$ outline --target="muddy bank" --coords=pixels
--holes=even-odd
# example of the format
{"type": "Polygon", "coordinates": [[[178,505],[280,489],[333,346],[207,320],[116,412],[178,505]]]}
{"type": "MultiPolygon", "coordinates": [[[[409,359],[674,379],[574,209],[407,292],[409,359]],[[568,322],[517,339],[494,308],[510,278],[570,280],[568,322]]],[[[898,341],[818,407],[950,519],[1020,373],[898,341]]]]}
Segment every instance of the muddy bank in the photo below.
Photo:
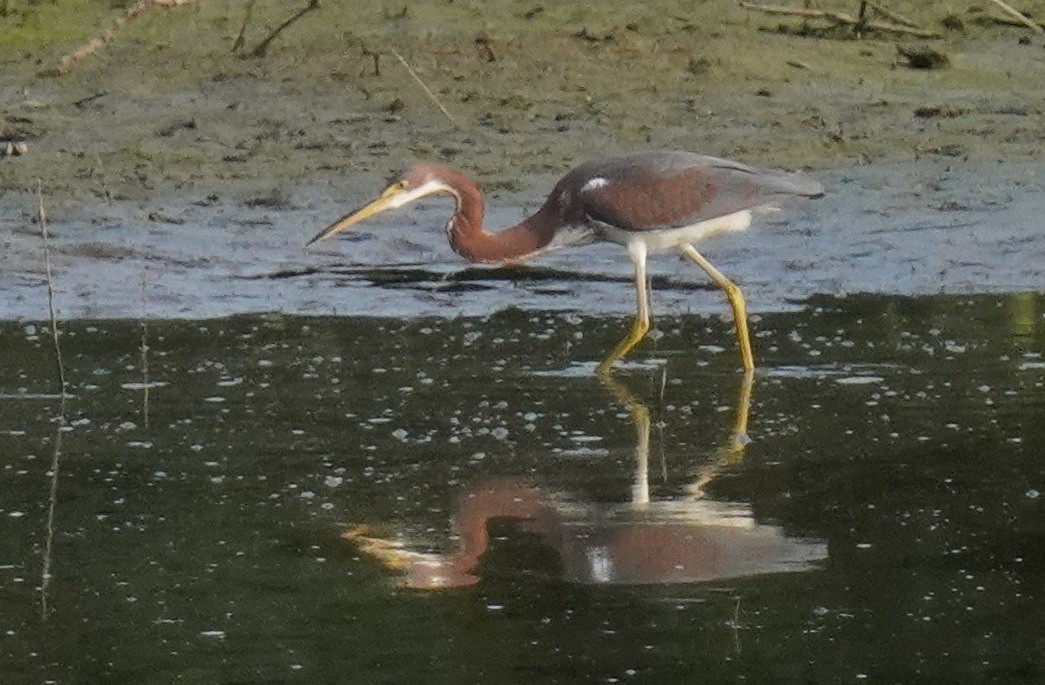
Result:
{"type": "MultiPolygon", "coordinates": [[[[447,210],[437,202],[370,227],[382,236],[303,252],[300,246],[320,225],[378,189],[383,177],[413,157],[438,158],[466,168],[484,181],[491,198],[491,224],[506,223],[535,208],[558,174],[592,156],[649,147],[682,148],[733,157],[755,164],[808,169],[826,183],[828,198],[770,218],[747,236],[721,238],[704,246],[710,258],[750,290],[753,310],[772,311],[816,291],[906,293],[1041,290],[1045,254],[1040,231],[1045,49],[1018,29],[993,23],[982,7],[963,3],[894,6],[941,37],[924,43],[950,55],[946,69],[909,69],[896,49],[914,38],[871,33],[858,40],[822,25],[752,13],[728,2],[665,2],[592,11],[582,8],[459,3],[391,9],[379,3],[320,7],[272,42],[265,57],[230,52],[243,19],[241,3],[217,2],[142,17],[68,75],[47,79],[38,73],[106,26],[112,15],[107,5],[81,9],[75,27],[47,14],[62,9],[36,5],[3,17],[11,39],[2,49],[4,138],[26,142],[28,154],[0,159],[1,317],[41,318],[45,312],[34,189],[39,178],[55,241],[56,286],[60,316],[207,316],[246,311],[382,313],[483,312],[510,305],[629,312],[632,295],[612,279],[627,279],[629,264],[613,246],[549,256],[544,275],[465,273],[438,230],[447,210]],[[400,53],[457,123],[449,122],[391,52],[400,53]],[[590,274],[577,282],[553,270],[590,274]],[[45,25],[59,37],[40,38],[45,25]]],[[[671,258],[655,266],[658,312],[718,308],[718,294],[702,292],[700,276],[671,258]]],[[[249,49],[286,18],[287,7],[259,3],[246,33],[249,49]]]]}

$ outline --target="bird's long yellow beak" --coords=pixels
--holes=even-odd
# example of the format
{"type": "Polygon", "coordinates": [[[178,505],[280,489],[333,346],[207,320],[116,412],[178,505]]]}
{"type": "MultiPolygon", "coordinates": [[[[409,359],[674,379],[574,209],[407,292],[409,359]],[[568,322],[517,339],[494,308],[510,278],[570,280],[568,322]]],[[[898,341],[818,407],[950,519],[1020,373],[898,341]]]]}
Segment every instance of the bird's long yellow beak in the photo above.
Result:
{"type": "Polygon", "coordinates": [[[366,219],[389,209],[401,206],[402,202],[400,197],[406,189],[405,183],[399,182],[387,187],[378,198],[349,214],[341,218],[315,235],[306,245],[307,247],[341,232],[366,219]]]}

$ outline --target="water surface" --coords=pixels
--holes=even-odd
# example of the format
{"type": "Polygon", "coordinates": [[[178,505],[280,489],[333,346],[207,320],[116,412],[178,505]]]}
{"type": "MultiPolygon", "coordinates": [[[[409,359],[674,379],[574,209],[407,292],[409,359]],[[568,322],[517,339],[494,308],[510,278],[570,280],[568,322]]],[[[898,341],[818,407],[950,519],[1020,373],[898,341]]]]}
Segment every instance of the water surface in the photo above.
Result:
{"type": "Polygon", "coordinates": [[[754,322],[759,371],[752,386],[747,431],[737,429],[743,386],[731,332],[724,321],[693,316],[659,318],[658,332],[616,376],[625,395],[598,382],[592,366],[624,330],[623,319],[507,310],[482,319],[246,316],[202,321],[88,321],[63,324],[62,346],[69,396],[63,404],[56,393],[54,358],[46,325],[21,321],[0,324],[0,451],[0,677],[6,682],[657,682],[698,677],[709,682],[1039,682],[1045,674],[1039,631],[1045,615],[1044,421],[1045,397],[1045,305],[1039,295],[816,298],[754,322]],[[490,535],[464,583],[435,591],[409,587],[411,562],[460,559],[469,521],[490,535]],[[666,534],[682,546],[641,544],[666,534]],[[630,560],[632,576],[613,575],[630,560]]]}

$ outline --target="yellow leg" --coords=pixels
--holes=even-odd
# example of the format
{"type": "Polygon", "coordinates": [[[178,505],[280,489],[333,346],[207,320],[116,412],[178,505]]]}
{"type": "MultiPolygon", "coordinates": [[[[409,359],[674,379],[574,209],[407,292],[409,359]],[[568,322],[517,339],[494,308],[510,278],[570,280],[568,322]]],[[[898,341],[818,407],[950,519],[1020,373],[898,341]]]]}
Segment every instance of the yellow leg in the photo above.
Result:
{"type": "Polygon", "coordinates": [[[645,244],[639,241],[627,246],[635,267],[635,285],[637,293],[637,314],[629,333],[599,365],[597,371],[601,376],[609,373],[613,365],[624,357],[644,338],[650,327],[649,316],[649,303],[646,280],[646,256],[647,252],[645,244]]]}
{"type": "Polygon", "coordinates": [[[747,323],[747,318],[744,297],[739,287],[720,272],[712,265],[690,244],[683,244],[679,246],[681,252],[705,271],[708,275],[726,294],[732,307],[739,344],[745,371],[750,371],[754,369],[752,350],[747,323]]]}
{"type": "Polygon", "coordinates": [[[752,369],[746,369],[743,375],[737,405],[737,413],[730,445],[730,451],[737,456],[742,456],[746,446],[751,440],[748,434],[748,426],[753,385],[754,373],[752,369]]]}

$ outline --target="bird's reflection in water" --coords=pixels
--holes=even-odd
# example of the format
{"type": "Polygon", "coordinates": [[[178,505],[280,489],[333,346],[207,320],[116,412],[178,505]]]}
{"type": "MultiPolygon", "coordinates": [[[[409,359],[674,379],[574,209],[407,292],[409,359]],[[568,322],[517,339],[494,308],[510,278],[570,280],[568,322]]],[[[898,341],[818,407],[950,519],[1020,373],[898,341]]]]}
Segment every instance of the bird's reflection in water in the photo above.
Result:
{"type": "Polygon", "coordinates": [[[424,590],[466,586],[479,582],[480,558],[487,550],[490,538],[488,524],[494,520],[514,520],[558,555],[564,580],[592,584],[655,584],[690,583],[771,573],[807,570],[828,555],[824,543],[786,536],[780,527],[756,523],[749,505],[706,498],[704,488],[723,468],[742,459],[748,441],[747,428],[753,381],[750,371],[741,380],[733,429],[728,443],[717,450],[716,459],[696,474],[684,497],[651,501],[649,481],[650,409],[608,373],[599,378],[612,396],[627,406],[636,430],[636,468],[631,501],[622,503],[587,502],[537,484],[530,478],[492,478],[475,481],[460,495],[454,511],[454,525],[458,538],[457,550],[447,553],[412,552],[409,542],[378,535],[365,525],[346,532],[343,537],[357,545],[362,552],[402,575],[400,585],[424,590]]]}

